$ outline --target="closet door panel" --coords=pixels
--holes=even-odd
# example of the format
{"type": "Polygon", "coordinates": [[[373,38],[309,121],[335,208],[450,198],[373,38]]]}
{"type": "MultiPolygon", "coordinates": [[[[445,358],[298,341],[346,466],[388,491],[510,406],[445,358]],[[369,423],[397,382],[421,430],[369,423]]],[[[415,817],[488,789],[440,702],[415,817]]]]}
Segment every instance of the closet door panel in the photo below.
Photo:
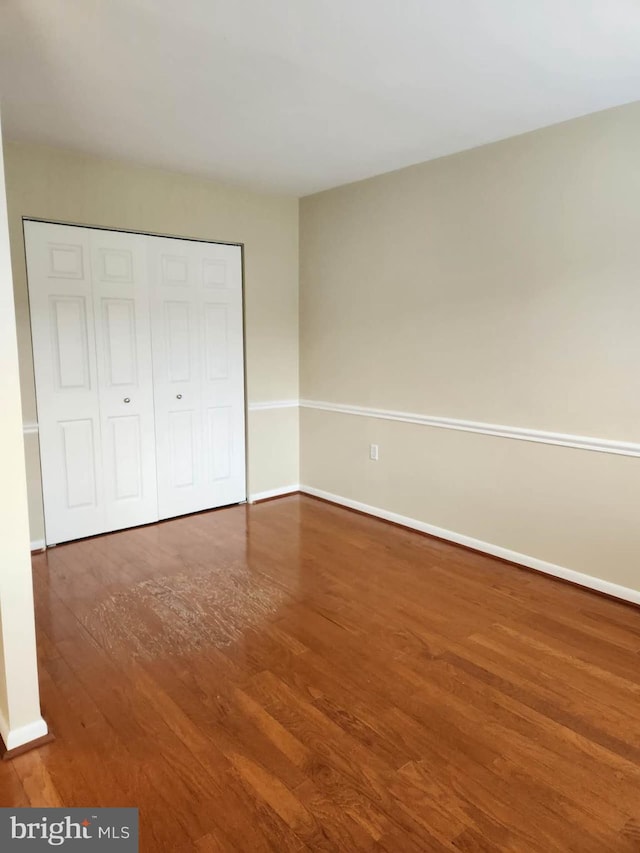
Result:
{"type": "Polygon", "coordinates": [[[192,244],[187,241],[150,237],[147,246],[151,305],[154,391],[159,515],[164,518],[202,510],[203,460],[200,339],[201,335],[195,284],[195,270],[192,244]]]}
{"type": "Polygon", "coordinates": [[[160,516],[166,517],[242,501],[246,498],[244,457],[244,374],[243,361],[241,252],[239,247],[151,237],[149,247],[151,283],[159,504],[160,516]]]}
{"type": "Polygon", "coordinates": [[[245,417],[241,247],[219,244],[197,243],[197,250],[203,334],[203,375],[202,388],[205,417],[205,468],[208,486],[220,506],[246,500],[245,453],[245,417]]]}
{"type": "Polygon", "coordinates": [[[145,236],[111,231],[90,230],[93,289],[96,318],[96,342],[102,439],[102,463],[104,475],[105,508],[108,530],[115,530],[158,520],[150,321],[149,312],[146,240],[145,236]]]}
{"type": "Polygon", "coordinates": [[[46,538],[48,545],[103,532],[107,530],[101,456],[101,428],[95,342],[89,230],[80,228],[28,221],[24,224],[38,415],[46,538]]]}

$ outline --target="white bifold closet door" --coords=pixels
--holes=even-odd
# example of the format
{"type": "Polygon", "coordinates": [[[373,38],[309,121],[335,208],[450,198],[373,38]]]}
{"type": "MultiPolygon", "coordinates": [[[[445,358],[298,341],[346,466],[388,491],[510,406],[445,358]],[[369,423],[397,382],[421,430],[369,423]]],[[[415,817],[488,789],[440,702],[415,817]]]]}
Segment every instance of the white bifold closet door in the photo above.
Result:
{"type": "Polygon", "coordinates": [[[245,500],[241,266],[240,248],[72,226],[25,221],[25,232],[47,545],[151,522],[174,515],[245,500]]]}
{"type": "Polygon", "coordinates": [[[237,246],[154,237],[148,243],[151,290],[159,516],[164,518],[240,501],[246,498],[245,469],[244,380],[241,249],[237,246]]]}
{"type": "Polygon", "coordinates": [[[157,501],[152,369],[145,245],[139,235],[26,221],[25,228],[46,532],[49,544],[154,521],[158,518],[157,501]]]}

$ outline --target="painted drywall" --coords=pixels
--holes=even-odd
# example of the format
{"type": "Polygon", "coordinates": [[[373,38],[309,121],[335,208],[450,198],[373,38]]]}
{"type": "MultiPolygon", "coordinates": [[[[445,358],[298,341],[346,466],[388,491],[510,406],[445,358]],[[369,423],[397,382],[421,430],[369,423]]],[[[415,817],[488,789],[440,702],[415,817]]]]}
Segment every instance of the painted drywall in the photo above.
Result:
{"type": "MultiPolygon", "coordinates": [[[[305,198],[300,205],[301,398],[634,442],[640,441],[640,396],[635,392],[640,354],[640,204],[640,104],[633,104],[305,198]]],[[[639,590],[640,527],[634,508],[640,504],[640,459],[321,411],[301,410],[301,483],[639,590]],[[368,460],[369,443],[380,444],[380,461],[368,460]]]]}
{"type": "Polygon", "coordinates": [[[0,420],[0,470],[2,474],[2,488],[0,492],[0,732],[7,748],[13,748],[47,733],[40,715],[31,566],[29,550],[29,533],[16,330],[4,175],[2,167],[2,147],[0,139],[0,365],[0,398],[2,402],[2,416],[0,420]]]}
{"type": "MultiPolygon", "coordinates": [[[[244,243],[247,396],[249,403],[298,397],[298,201],[294,198],[253,193],[189,176],[82,155],[59,149],[7,142],[5,155],[11,247],[14,275],[24,419],[26,425],[37,420],[35,401],[22,221],[25,216],[82,224],[137,230],[192,238],[244,243]]],[[[250,492],[276,488],[298,481],[298,418],[262,409],[250,414],[248,433],[248,475],[250,492]]],[[[44,538],[37,434],[27,434],[26,441],[32,542],[44,538]]]]}
{"type": "Polygon", "coordinates": [[[248,422],[249,434],[253,436],[253,452],[260,461],[260,465],[251,480],[251,494],[259,495],[277,488],[296,486],[299,482],[299,418],[297,406],[290,408],[278,408],[263,410],[249,411],[248,422]],[[279,440],[273,445],[273,436],[281,436],[286,440],[279,440]]]}

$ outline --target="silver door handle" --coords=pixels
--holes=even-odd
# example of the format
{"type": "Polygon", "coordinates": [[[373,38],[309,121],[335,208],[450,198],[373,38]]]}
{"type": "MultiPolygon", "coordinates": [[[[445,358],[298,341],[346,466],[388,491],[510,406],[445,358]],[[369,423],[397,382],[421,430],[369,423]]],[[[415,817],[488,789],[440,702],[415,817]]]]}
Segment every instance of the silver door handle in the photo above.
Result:
{"type": "Polygon", "coordinates": [[[130,403],[130,399],[129,397],[125,397],[123,401],[123,402],[127,404],[130,403]]]}
{"type": "Polygon", "coordinates": [[[182,399],[182,394],[177,394],[175,398],[179,400],[182,399]]]}

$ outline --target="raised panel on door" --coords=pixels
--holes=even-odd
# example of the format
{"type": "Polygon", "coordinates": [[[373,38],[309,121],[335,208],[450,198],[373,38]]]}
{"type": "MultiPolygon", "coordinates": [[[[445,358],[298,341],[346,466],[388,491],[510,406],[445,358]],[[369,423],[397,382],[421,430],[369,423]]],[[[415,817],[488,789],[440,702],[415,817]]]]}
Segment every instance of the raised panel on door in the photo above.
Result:
{"type": "Polygon", "coordinates": [[[194,327],[193,306],[189,299],[181,300],[167,299],[162,302],[163,309],[166,374],[164,378],[171,388],[177,384],[180,390],[184,390],[185,384],[191,382],[193,377],[194,357],[193,337],[196,331],[194,327]]]}
{"type": "Polygon", "coordinates": [[[170,412],[168,416],[170,455],[169,453],[169,475],[171,486],[175,489],[192,489],[198,483],[197,458],[197,449],[198,413],[192,410],[170,412]]]}
{"type": "Polygon", "coordinates": [[[143,474],[142,455],[142,439],[139,415],[111,417],[107,419],[108,428],[106,434],[107,444],[106,451],[108,466],[113,473],[113,498],[114,502],[127,501],[140,501],[144,496],[145,486],[143,474]]]}
{"type": "Polygon", "coordinates": [[[59,390],[72,389],[90,389],[89,345],[87,319],[87,296],[66,296],[58,293],[49,297],[49,313],[56,385],[59,390]]]}
{"type": "Polygon", "coordinates": [[[203,315],[204,333],[204,348],[205,382],[215,382],[228,379],[229,373],[229,310],[226,304],[205,302],[203,315]]]}
{"type": "Polygon", "coordinates": [[[90,234],[93,289],[96,315],[96,340],[100,413],[102,429],[102,458],[107,526],[110,531],[158,520],[151,338],[149,312],[146,237],[139,235],[93,229],[90,234]]]}
{"type": "Polygon", "coordinates": [[[96,483],[96,437],[94,433],[94,421],[90,418],[65,421],[61,420],[57,422],[64,479],[64,509],[69,510],[95,507],[97,502],[96,483]]]}
{"type": "Polygon", "coordinates": [[[101,297],[100,304],[104,352],[104,372],[103,381],[108,388],[129,388],[138,386],[138,369],[136,315],[136,304],[134,298],[101,297]]]}
{"type": "Polygon", "coordinates": [[[101,430],[95,349],[94,316],[89,235],[86,229],[29,221],[25,221],[25,236],[41,460],[46,542],[52,544],[103,532],[106,528],[106,519],[101,457],[101,430]]]}
{"type": "Polygon", "coordinates": [[[207,408],[207,436],[209,451],[209,481],[214,482],[227,481],[233,474],[233,410],[231,406],[218,406],[207,408]]]}

